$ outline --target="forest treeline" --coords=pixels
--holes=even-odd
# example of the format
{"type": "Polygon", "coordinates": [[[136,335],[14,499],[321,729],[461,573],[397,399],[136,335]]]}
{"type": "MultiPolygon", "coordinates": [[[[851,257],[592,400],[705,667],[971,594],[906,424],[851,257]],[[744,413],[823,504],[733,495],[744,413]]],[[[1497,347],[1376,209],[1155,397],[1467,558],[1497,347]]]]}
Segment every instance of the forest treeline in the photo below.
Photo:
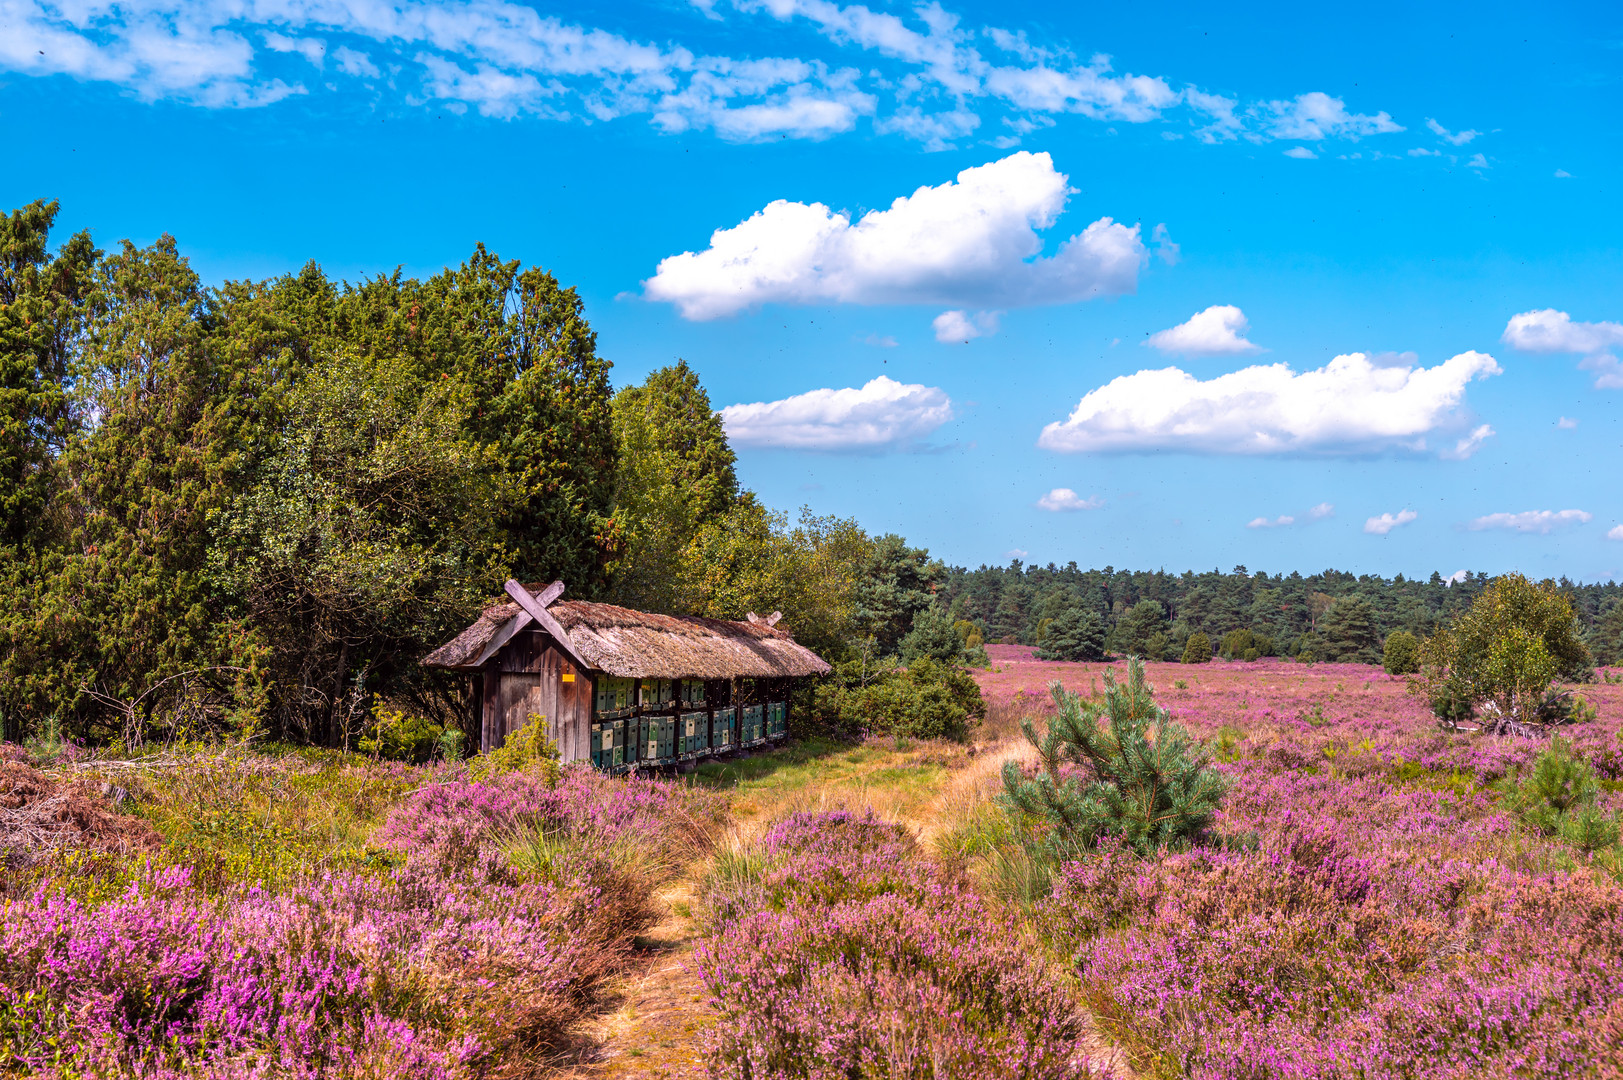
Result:
{"type": "MultiPolygon", "coordinates": [[[[1202,633],[1221,651],[1237,659],[1253,647],[1261,655],[1298,656],[1310,659],[1380,663],[1386,635],[1401,629],[1423,639],[1467,609],[1493,579],[1481,572],[1450,580],[1435,571],[1426,579],[1337,572],[1271,574],[1236,565],[1231,571],[1181,572],[1080,569],[1076,563],[1030,567],[1015,559],[1008,567],[952,568],[944,575],[941,596],[955,620],[969,622],[987,641],[1010,641],[1041,646],[1056,620],[1076,611],[1096,622],[1101,646],[1113,653],[1179,660],[1191,634],[1202,633]]],[[[1573,604],[1596,664],[1623,664],[1623,588],[1616,583],[1576,584],[1564,578],[1557,583],[1573,604]]]]}
{"type": "Polygon", "coordinates": [[[874,636],[891,652],[932,596],[918,571],[929,559],[895,538],[872,538],[849,519],[773,513],[739,486],[722,426],[694,372],[679,362],[616,394],[578,296],[548,273],[478,248],[465,263],[422,281],[388,273],[353,284],[331,281],[315,263],[284,277],[206,287],[170,238],[100,251],[86,232],[49,246],[57,204],[39,201],[0,217],[0,724],[8,740],[46,728],[89,741],[230,732],[347,745],[382,700],[445,723],[469,717],[463,680],[426,673],[416,661],[469,623],[506,578],[566,581],[569,595],[661,611],[731,618],[782,609],[801,640],[838,658],[854,637],[874,636]]]}
{"type": "MultiPolygon", "coordinates": [[[[395,271],[352,283],[333,281],[314,263],[281,278],[205,286],[171,237],[100,250],[86,231],[50,246],[57,204],[39,201],[0,217],[0,738],[14,740],[45,731],[91,742],[229,734],[351,746],[385,706],[445,726],[472,726],[466,680],[423,670],[418,659],[465,627],[508,578],[566,581],[568,596],[663,612],[733,619],[780,609],[795,636],[838,666],[816,705],[832,729],[891,714],[927,733],[956,730],[979,700],[954,665],[977,658],[978,638],[1039,642],[1051,618],[1082,607],[1117,651],[1172,654],[1191,629],[1258,628],[1276,651],[1365,659],[1388,628],[1426,630],[1481,589],[1481,576],[1453,586],[1344,576],[1175,575],[1026,567],[955,571],[897,535],[872,536],[850,518],[773,512],[739,484],[724,429],[696,373],[680,361],[616,392],[576,292],[545,272],[478,247],[464,263],[421,281],[395,271]]],[[[1614,586],[1573,588],[1602,660],[1615,653],[1620,619],[1614,586]]]]}

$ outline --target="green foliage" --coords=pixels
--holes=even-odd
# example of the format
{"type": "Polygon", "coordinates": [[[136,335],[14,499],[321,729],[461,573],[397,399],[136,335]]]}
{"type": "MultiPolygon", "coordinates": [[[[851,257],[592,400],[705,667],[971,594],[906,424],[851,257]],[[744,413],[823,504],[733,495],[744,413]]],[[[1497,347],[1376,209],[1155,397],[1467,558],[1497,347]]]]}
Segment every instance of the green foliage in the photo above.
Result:
{"type": "MultiPolygon", "coordinates": [[[[914,617],[913,629],[900,641],[899,654],[903,664],[911,664],[921,659],[930,659],[941,663],[962,665],[974,663],[977,658],[966,648],[964,639],[953,625],[950,615],[938,608],[926,608],[914,617]]],[[[984,650],[980,650],[979,660],[984,664],[984,650]]]]}
{"type": "Polygon", "coordinates": [[[1145,855],[1164,848],[1181,849],[1205,836],[1228,783],[1211,765],[1205,749],[1155,703],[1140,660],[1132,660],[1125,685],[1106,671],[1103,701],[1085,701],[1056,681],[1050,688],[1057,711],[1040,737],[1029,717],[1022,726],[1027,739],[1036,748],[1040,762],[1035,777],[1024,776],[1015,762],[1004,763],[1004,801],[1009,810],[1042,821],[1049,827],[1049,844],[1064,852],[1080,852],[1093,847],[1101,838],[1116,838],[1145,855]]]}
{"type": "Polygon", "coordinates": [[[450,742],[452,746],[460,746],[461,732],[411,714],[397,708],[389,708],[380,703],[373,707],[370,725],[357,741],[357,750],[376,759],[418,762],[428,761],[446,745],[447,732],[454,732],[457,737],[450,742]]]}
{"type": "Polygon", "coordinates": [[[560,775],[559,752],[555,744],[547,738],[545,718],[532,714],[518,730],[509,735],[500,747],[470,759],[467,766],[468,780],[475,782],[484,782],[508,773],[533,770],[539,773],[550,784],[556,782],[560,775]]]}
{"type": "Polygon", "coordinates": [[[1164,635],[1168,628],[1165,609],[1158,601],[1146,599],[1139,602],[1125,612],[1118,621],[1112,643],[1115,650],[1122,654],[1145,656],[1158,660],[1163,659],[1162,655],[1153,655],[1152,640],[1158,635],[1164,635]]]}
{"type": "Polygon", "coordinates": [[[897,653],[901,641],[911,630],[918,613],[934,605],[936,592],[946,569],[941,562],[930,558],[927,549],[909,547],[903,538],[894,534],[888,534],[875,540],[857,571],[854,618],[864,633],[873,636],[881,655],[897,653]]]}
{"type": "Polygon", "coordinates": [[[1530,773],[1519,781],[1507,777],[1503,785],[1506,804],[1528,824],[1546,835],[1557,836],[1587,852],[1609,847],[1618,842],[1620,832],[1618,815],[1605,813],[1596,806],[1600,787],[1589,762],[1575,754],[1569,741],[1555,738],[1535,761],[1530,773]]]}
{"type": "Polygon", "coordinates": [[[621,389],[613,399],[613,424],[618,453],[614,516],[620,542],[611,570],[610,596],[618,603],[638,609],[665,612],[677,611],[683,602],[682,553],[704,527],[723,517],[739,497],[734,457],[721,422],[695,372],[683,362],[653,371],[642,384],[621,389]]]}
{"type": "Polygon", "coordinates": [[[1463,615],[1425,641],[1420,648],[1420,673],[1409,681],[1411,691],[1426,698],[1441,721],[1450,727],[1475,714],[1485,730],[1497,734],[1535,735],[1551,722],[1564,719],[1566,711],[1548,689],[1556,676],[1580,681],[1594,676],[1570,603],[1552,581],[1536,584],[1516,573],[1497,578],[1463,615]]]}
{"type": "Polygon", "coordinates": [[[964,740],[985,717],[986,707],[977,682],[958,666],[924,658],[902,668],[883,666],[876,670],[864,670],[855,661],[842,666],[837,677],[822,681],[813,692],[813,723],[827,731],[850,734],[890,734],[908,738],[964,740]]]}
{"type": "Polygon", "coordinates": [[[1103,622],[1097,614],[1079,607],[1073,607],[1065,610],[1051,622],[1036,655],[1041,660],[1092,661],[1104,659],[1105,654],[1105,630],[1103,622]]]}
{"type": "Polygon", "coordinates": [[[1256,633],[1249,629],[1239,629],[1230,632],[1224,636],[1218,650],[1221,655],[1230,660],[1254,660],[1262,656],[1274,655],[1274,644],[1268,636],[1256,633]]]}
{"type": "Polygon", "coordinates": [[[1387,635],[1383,651],[1383,668],[1390,675],[1404,675],[1418,673],[1420,665],[1420,641],[1413,634],[1400,630],[1387,635]]]}
{"type": "Polygon", "coordinates": [[[246,489],[218,515],[210,561],[221,590],[241,603],[253,626],[270,641],[277,727],[328,744],[348,745],[368,716],[374,691],[402,692],[421,680],[416,660],[476,617],[484,597],[500,588],[509,555],[495,526],[504,497],[496,452],[468,434],[474,406],[467,387],[449,380],[420,384],[400,357],[374,360],[338,355],[311,372],[290,392],[274,447],[262,460],[246,489]]]}
{"type": "Polygon", "coordinates": [[[1180,661],[1186,664],[1197,664],[1209,662],[1212,658],[1212,651],[1209,638],[1203,633],[1198,632],[1190,635],[1180,661]]]}
{"type": "Polygon", "coordinates": [[[784,613],[779,627],[793,633],[797,641],[824,655],[837,658],[845,654],[860,628],[856,596],[872,542],[854,520],[814,515],[806,508],[793,527],[786,516],[764,508],[752,493],[744,493],[724,516],[706,523],[683,552],[681,560],[682,591],[676,613],[742,620],[750,611],[765,615],[775,610],[784,613]]]}
{"type": "Polygon", "coordinates": [[[1319,635],[1323,643],[1321,658],[1329,661],[1371,664],[1381,662],[1380,634],[1373,609],[1367,600],[1357,595],[1336,600],[1319,622],[1319,635]]]}

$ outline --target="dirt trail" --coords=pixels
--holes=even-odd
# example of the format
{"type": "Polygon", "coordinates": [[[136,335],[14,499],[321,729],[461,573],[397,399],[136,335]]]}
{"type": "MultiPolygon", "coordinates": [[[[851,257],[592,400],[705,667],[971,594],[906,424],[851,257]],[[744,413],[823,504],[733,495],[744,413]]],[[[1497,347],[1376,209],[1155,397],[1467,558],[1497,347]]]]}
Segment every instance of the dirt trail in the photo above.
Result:
{"type": "Polygon", "coordinates": [[[706,867],[702,861],[656,895],[655,902],[664,914],[661,921],[638,939],[638,957],[632,971],[611,990],[607,1009],[583,1025],[579,1033],[596,1046],[591,1060],[571,1072],[583,1078],[690,1078],[703,1075],[701,1052],[703,1031],[710,1018],[701,985],[692,966],[693,949],[699,934],[691,916],[695,883],[706,867]]]}
{"type": "MultiPolygon", "coordinates": [[[[705,1075],[702,1054],[704,1032],[713,1018],[691,960],[701,933],[693,918],[696,885],[709,867],[706,859],[689,866],[682,877],[655,895],[663,919],[638,940],[639,954],[633,970],[610,991],[604,1010],[585,1023],[578,1032],[591,1047],[590,1059],[566,1073],[574,1080],[697,1078],[705,1075]]],[[[786,811],[868,805],[881,815],[908,825],[927,848],[1001,788],[1000,772],[1003,761],[1030,755],[1025,745],[1005,744],[952,767],[924,790],[897,791],[894,767],[884,769],[890,782],[870,785],[864,777],[838,784],[811,782],[736,800],[730,830],[735,838],[747,838],[786,811]]],[[[1121,1080],[1136,1080],[1127,1059],[1088,1018],[1084,1054],[1106,1075],[1121,1080]]],[[[907,761],[902,767],[909,771],[920,762],[907,761]]],[[[877,771],[880,762],[863,771],[877,771]]]]}

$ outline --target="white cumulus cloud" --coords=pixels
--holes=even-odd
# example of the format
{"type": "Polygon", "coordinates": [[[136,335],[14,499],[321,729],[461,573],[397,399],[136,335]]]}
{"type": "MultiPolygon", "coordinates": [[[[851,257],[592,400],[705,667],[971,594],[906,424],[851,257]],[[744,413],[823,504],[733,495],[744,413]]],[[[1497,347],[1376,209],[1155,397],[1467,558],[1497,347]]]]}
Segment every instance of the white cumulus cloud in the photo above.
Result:
{"type": "Polygon", "coordinates": [[[1623,524],[1612,527],[1606,534],[1606,538],[1610,540],[1623,541],[1623,524]]]}
{"type": "Polygon", "coordinates": [[[1260,351],[1259,347],[1243,337],[1250,327],[1248,321],[1240,308],[1233,305],[1213,305],[1194,315],[1186,322],[1151,335],[1144,343],[1165,353],[1195,356],[1244,354],[1260,351]]]}
{"type": "Polygon", "coordinates": [[[1069,488],[1055,488],[1038,499],[1035,506],[1046,511],[1057,512],[1091,510],[1101,508],[1105,501],[1094,495],[1085,499],[1069,488]]]}
{"type": "Polygon", "coordinates": [[[1320,520],[1333,516],[1334,512],[1334,505],[1328,502],[1321,502],[1308,510],[1308,515],[1311,519],[1320,520]]]}
{"type": "Polygon", "coordinates": [[[1037,231],[1051,227],[1071,193],[1066,176],[1056,171],[1049,154],[1023,152],[960,172],[955,180],[898,198],[887,209],[870,211],[857,221],[822,204],[776,200],[740,224],[713,232],[708,249],[666,257],[643,286],[646,298],[674,303],[684,319],[703,320],[734,314],[764,303],[956,304],[984,308],[1053,304],[1133,292],[1146,251],[1138,230],[1102,217],[1060,245],[1052,257],[1039,257],[1044,241],[1037,231]]]}
{"type": "Polygon", "coordinates": [[[1540,309],[1515,315],[1508,322],[1502,336],[1504,342],[1521,351],[1537,353],[1562,353],[1579,354],[1598,353],[1615,346],[1623,345],[1623,323],[1605,321],[1597,322],[1574,321],[1568,313],[1554,309],[1540,309]]]}
{"type": "Polygon", "coordinates": [[[1264,454],[1423,450],[1428,433],[1460,425],[1467,384],[1502,372],[1491,355],[1464,352],[1431,368],[1377,364],[1362,352],[1339,356],[1321,369],[1297,373],[1286,364],[1258,365],[1203,381],[1175,367],[1123,375],[1085,394],[1067,419],[1044,427],[1038,446],[1063,453],[1165,449],[1215,453],[1264,454]]]}
{"type": "Polygon", "coordinates": [[[1559,417],[1556,425],[1559,429],[1566,430],[1573,430],[1577,428],[1579,424],[1578,420],[1564,416],[1559,417]]]}
{"type": "Polygon", "coordinates": [[[1294,159],[1307,160],[1317,160],[1318,156],[1314,151],[1304,146],[1296,146],[1283,151],[1283,155],[1294,159]]]}
{"type": "Polygon", "coordinates": [[[1580,369],[1596,371],[1595,386],[1599,388],[1623,388],[1623,364],[1610,350],[1623,344],[1623,323],[1606,321],[1584,322],[1572,320],[1568,313],[1554,309],[1539,309],[1518,314],[1509,319],[1501,340],[1523,352],[1585,354],[1579,364],[1580,369]]]}
{"type": "Polygon", "coordinates": [[[1257,517],[1247,523],[1247,528],[1272,528],[1290,526],[1295,524],[1296,519],[1290,515],[1281,515],[1273,520],[1265,517],[1257,517]]]}
{"type": "Polygon", "coordinates": [[[823,450],[875,449],[913,444],[953,418],[951,399],[942,389],[918,384],[903,384],[881,375],[860,388],[818,389],[773,402],[743,403],[723,407],[721,414],[730,441],[743,445],[823,450]]]}
{"type": "Polygon", "coordinates": [[[1486,515],[1474,519],[1465,526],[1472,531],[1495,529],[1546,534],[1557,528],[1590,522],[1593,515],[1585,511],[1574,509],[1557,511],[1541,510],[1515,513],[1500,512],[1486,515]]]}
{"type": "Polygon", "coordinates": [[[1388,512],[1367,519],[1363,531],[1367,534],[1379,535],[1383,536],[1388,534],[1394,529],[1418,519],[1418,513],[1408,509],[1404,509],[1395,514],[1388,512]]]}
{"type": "Polygon", "coordinates": [[[966,343],[970,340],[995,333],[999,323],[999,313],[995,311],[970,313],[960,310],[949,310],[937,316],[932,322],[937,342],[948,344],[966,343]]]}
{"type": "Polygon", "coordinates": [[[1465,582],[1470,576],[1467,570],[1461,569],[1456,571],[1445,579],[1446,582],[1451,588],[1452,584],[1465,582]]]}

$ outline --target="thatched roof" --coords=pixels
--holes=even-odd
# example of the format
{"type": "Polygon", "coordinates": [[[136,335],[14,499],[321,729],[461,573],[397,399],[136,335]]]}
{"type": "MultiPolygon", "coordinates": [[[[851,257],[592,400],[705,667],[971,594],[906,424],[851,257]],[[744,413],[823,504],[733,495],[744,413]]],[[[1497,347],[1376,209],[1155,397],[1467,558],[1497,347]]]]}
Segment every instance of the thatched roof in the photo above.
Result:
{"type": "MultiPolygon", "coordinates": [[[[767,622],[743,622],[653,614],[602,603],[557,600],[546,608],[565,630],[576,653],[593,669],[613,676],[643,678],[766,678],[829,674],[828,663],[767,622]]],[[[512,635],[515,620],[524,620],[521,633],[538,629],[516,602],[497,602],[486,608],[475,623],[421,661],[427,667],[473,670],[492,643],[512,635]]]]}

